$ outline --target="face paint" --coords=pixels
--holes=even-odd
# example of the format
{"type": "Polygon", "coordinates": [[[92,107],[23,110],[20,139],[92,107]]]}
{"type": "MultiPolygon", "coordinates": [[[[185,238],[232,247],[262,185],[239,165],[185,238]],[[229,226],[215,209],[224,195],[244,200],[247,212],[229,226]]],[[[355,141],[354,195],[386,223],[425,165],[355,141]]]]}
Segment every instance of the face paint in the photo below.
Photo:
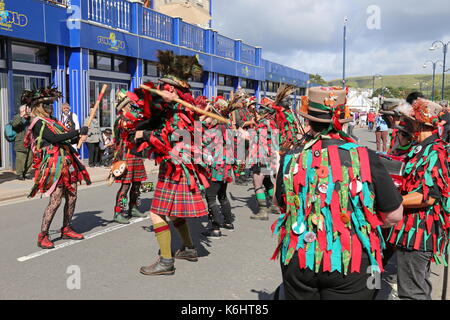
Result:
{"type": "Polygon", "coordinates": [[[53,105],[51,104],[47,104],[43,106],[45,112],[49,114],[50,115],[52,115],[53,111],[53,105]]]}

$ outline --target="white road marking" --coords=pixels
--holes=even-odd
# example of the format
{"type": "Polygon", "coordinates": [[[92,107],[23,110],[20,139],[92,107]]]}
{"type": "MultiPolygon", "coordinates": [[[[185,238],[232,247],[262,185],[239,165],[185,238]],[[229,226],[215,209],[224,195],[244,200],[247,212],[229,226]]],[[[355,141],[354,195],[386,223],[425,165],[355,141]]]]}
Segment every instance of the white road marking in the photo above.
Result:
{"type": "Polygon", "coordinates": [[[140,218],[130,221],[130,224],[124,225],[118,225],[114,226],[89,234],[84,235],[85,239],[80,241],[75,240],[71,240],[55,246],[53,249],[44,249],[23,257],[17,258],[17,261],[24,262],[58,250],[62,248],[68,247],[76,244],[84,242],[86,240],[117,230],[134,224],[150,219],[149,216],[145,218],[140,218]]]}

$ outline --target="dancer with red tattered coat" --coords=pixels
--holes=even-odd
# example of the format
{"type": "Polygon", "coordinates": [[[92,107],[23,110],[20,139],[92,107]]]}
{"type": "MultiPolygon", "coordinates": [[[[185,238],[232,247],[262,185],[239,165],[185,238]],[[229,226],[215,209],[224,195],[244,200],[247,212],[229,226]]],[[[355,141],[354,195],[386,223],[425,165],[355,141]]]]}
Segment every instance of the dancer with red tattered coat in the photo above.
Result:
{"type": "Polygon", "coordinates": [[[79,130],[70,130],[52,116],[53,110],[53,103],[63,95],[54,88],[43,88],[36,91],[25,91],[22,96],[22,103],[30,107],[32,111],[32,122],[28,129],[25,139],[25,147],[31,147],[33,154],[33,167],[35,171],[34,185],[28,197],[33,197],[39,192],[50,196],[49,204],[45,209],[37,245],[44,249],[50,249],[54,247],[54,243],[49,238],[48,232],[53,219],[64,197],[65,199],[63,227],[61,229],[61,237],[65,239],[82,240],[84,237],[73,230],[70,224],[74,213],[77,199],[77,185],[84,180],[87,184],[91,184],[88,172],[79,159],[79,155],[72,145],[77,142],[80,137],[87,135],[88,127],[83,127],[79,130]]]}

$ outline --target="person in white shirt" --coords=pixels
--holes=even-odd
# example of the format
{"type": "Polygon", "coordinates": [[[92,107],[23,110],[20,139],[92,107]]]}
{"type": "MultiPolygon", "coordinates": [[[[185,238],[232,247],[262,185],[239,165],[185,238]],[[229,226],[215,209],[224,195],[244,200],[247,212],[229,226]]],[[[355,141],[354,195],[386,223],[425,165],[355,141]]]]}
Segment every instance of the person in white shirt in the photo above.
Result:
{"type": "MultiPolygon", "coordinates": [[[[79,130],[80,128],[78,117],[75,113],[71,112],[71,108],[69,104],[67,103],[63,103],[61,107],[61,116],[60,120],[64,125],[66,127],[71,131],[75,130],[79,130]]],[[[77,145],[75,144],[71,145],[76,149],[77,149],[77,145]]]]}

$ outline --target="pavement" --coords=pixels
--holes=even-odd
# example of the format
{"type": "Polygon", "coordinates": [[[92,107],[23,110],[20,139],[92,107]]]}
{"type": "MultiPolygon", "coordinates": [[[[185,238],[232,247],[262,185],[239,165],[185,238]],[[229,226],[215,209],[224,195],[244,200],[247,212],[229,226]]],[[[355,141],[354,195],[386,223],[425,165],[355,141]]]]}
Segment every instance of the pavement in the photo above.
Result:
{"type": "MultiPolygon", "coordinates": [[[[21,199],[26,198],[29,193],[31,189],[33,184],[33,180],[25,180],[23,181],[16,179],[16,175],[14,171],[4,170],[6,171],[0,171],[0,203],[4,201],[17,199],[21,199]]],[[[93,184],[105,183],[109,175],[109,167],[88,167],[86,163],[87,172],[88,170],[90,177],[93,184]]],[[[154,173],[158,172],[158,167],[154,163],[154,161],[146,160],[144,162],[146,169],[147,173],[154,173]]]]}
{"type": "MultiPolygon", "coordinates": [[[[193,240],[200,255],[199,262],[176,261],[176,272],[174,276],[149,277],[139,274],[139,268],[154,262],[158,248],[149,218],[135,219],[128,225],[118,225],[112,221],[114,201],[119,185],[106,186],[107,169],[95,168],[90,170],[94,184],[80,187],[73,223],[74,229],[84,234],[86,239],[81,241],[62,240],[59,235],[62,219],[62,207],[53,220],[50,234],[56,246],[53,250],[42,250],[36,246],[43,211],[49,200],[45,198],[28,199],[24,197],[30,189],[32,182],[0,181],[0,230],[2,237],[0,244],[0,299],[88,299],[203,300],[208,299],[231,300],[262,300],[273,299],[275,291],[282,282],[279,262],[269,260],[276,246],[276,238],[272,237],[270,227],[278,216],[271,215],[269,221],[253,221],[249,217],[256,212],[257,205],[251,185],[246,186],[230,185],[228,190],[233,212],[236,216],[234,232],[224,230],[222,239],[209,240],[200,234],[208,227],[208,218],[189,219],[193,240]],[[21,192],[20,197],[10,198],[21,192]]],[[[385,275],[381,281],[381,289],[378,300],[396,299],[396,286],[389,283],[385,275]]],[[[432,267],[433,299],[440,299],[443,268],[432,267]]],[[[373,147],[374,134],[358,128],[356,132],[362,143],[373,147]]],[[[140,210],[148,213],[153,193],[142,194],[140,210]]],[[[150,161],[146,161],[148,181],[157,181],[156,168],[150,161]]],[[[176,231],[172,230],[172,249],[176,250],[181,243],[176,231]]],[[[389,270],[395,271],[395,259],[391,259],[389,270]]]]}

